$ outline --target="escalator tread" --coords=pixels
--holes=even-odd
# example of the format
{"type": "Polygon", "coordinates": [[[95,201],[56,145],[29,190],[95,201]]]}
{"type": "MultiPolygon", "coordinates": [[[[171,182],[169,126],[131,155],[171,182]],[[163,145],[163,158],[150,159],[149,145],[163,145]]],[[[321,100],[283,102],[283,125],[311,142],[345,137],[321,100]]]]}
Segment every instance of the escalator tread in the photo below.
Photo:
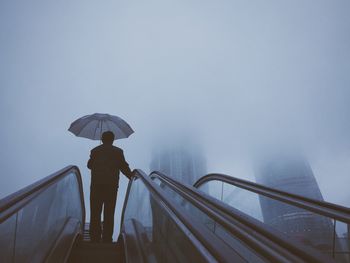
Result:
{"type": "Polygon", "coordinates": [[[118,263],[123,263],[123,258],[121,246],[117,243],[112,243],[108,244],[104,243],[92,243],[88,241],[79,241],[73,249],[68,261],[68,263],[78,263],[82,262],[91,263],[99,262],[104,263],[111,263],[109,262],[118,263]]]}
{"type": "Polygon", "coordinates": [[[118,242],[108,243],[91,243],[89,235],[89,223],[85,224],[83,235],[81,239],[77,241],[73,248],[67,263],[112,263],[123,263],[124,259],[123,248],[121,240],[118,240],[118,242]]]}

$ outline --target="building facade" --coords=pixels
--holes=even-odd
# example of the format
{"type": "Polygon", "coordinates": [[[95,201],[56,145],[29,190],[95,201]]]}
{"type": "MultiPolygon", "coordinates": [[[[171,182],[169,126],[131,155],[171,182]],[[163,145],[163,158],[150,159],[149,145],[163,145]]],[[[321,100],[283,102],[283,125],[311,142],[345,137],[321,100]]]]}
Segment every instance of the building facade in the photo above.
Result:
{"type": "MultiPolygon", "coordinates": [[[[259,196],[264,222],[276,229],[304,243],[323,251],[331,251],[333,244],[333,224],[331,219],[324,217],[300,208],[267,198],[268,197],[259,196]]],[[[262,184],[277,189],[307,197],[314,199],[324,201],[316,180],[309,164],[304,158],[292,156],[281,156],[264,162],[255,173],[257,183],[262,184]]]]}
{"type": "Polygon", "coordinates": [[[154,151],[152,157],[150,168],[151,171],[159,171],[178,180],[180,182],[192,185],[201,177],[206,174],[206,160],[200,150],[194,147],[190,146],[180,145],[165,147],[154,151]]]}

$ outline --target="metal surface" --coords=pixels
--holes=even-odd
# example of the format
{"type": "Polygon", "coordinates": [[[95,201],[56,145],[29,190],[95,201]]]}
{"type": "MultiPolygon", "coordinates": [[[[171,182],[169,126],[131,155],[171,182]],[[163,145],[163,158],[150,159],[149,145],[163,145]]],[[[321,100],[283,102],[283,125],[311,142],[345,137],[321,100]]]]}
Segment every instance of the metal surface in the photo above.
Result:
{"type": "Polygon", "coordinates": [[[81,222],[80,223],[78,219],[68,218],[65,224],[63,229],[57,239],[53,247],[50,252],[45,261],[47,263],[56,263],[67,262],[68,259],[72,250],[74,244],[80,236],[81,222]]]}
{"type": "MultiPolygon", "coordinates": [[[[182,208],[166,195],[162,191],[159,186],[154,183],[147,175],[140,170],[136,170],[136,180],[130,181],[129,188],[139,181],[143,184],[150,196],[151,208],[155,219],[161,220],[155,224],[159,228],[163,228],[172,225],[168,230],[173,229],[177,231],[168,233],[169,242],[176,242],[176,244],[183,247],[188,241],[194,249],[189,253],[200,253],[201,257],[207,262],[213,262],[217,261],[222,262],[245,262],[237,253],[205,227],[200,224],[196,224],[183,208],[182,208]],[[177,239],[180,237],[176,237],[181,233],[183,233],[185,239],[177,239]]],[[[128,207],[131,203],[130,198],[133,198],[132,190],[128,189],[129,194],[127,197],[127,204],[123,212],[123,225],[129,218],[133,218],[128,215],[128,207]]],[[[169,254],[169,262],[175,262],[173,258],[169,254]]],[[[141,200],[145,200],[149,198],[148,196],[142,196],[141,200]]],[[[123,230],[124,224],[122,227],[122,232],[123,230]]],[[[132,217],[136,218],[137,216],[132,217]]]]}
{"type": "Polygon", "coordinates": [[[197,181],[194,185],[194,187],[198,188],[205,183],[211,181],[219,181],[227,183],[247,190],[273,199],[281,201],[285,203],[293,205],[325,216],[330,217],[348,224],[350,224],[350,210],[349,208],[327,202],[316,200],[293,194],[261,185],[256,183],[237,178],[222,174],[208,174],[197,181]]]}
{"type": "Polygon", "coordinates": [[[82,185],[79,169],[75,166],[69,166],[5,198],[0,201],[0,262],[44,262],[54,250],[58,253],[61,242],[59,238],[63,238],[67,244],[67,239],[74,239],[78,233],[82,233],[85,219],[85,210],[82,185]]]}
{"type": "Polygon", "coordinates": [[[265,226],[253,218],[249,218],[213,198],[202,193],[193,187],[189,187],[180,183],[176,180],[158,172],[155,172],[150,176],[158,178],[177,191],[196,206],[202,210],[207,214],[209,214],[221,225],[235,236],[239,237],[243,242],[253,250],[261,254],[269,262],[331,262],[332,260],[316,251],[301,246],[291,240],[286,239],[286,237],[280,236],[271,229],[265,226]]]}
{"type": "MultiPolygon", "coordinates": [[[[43,190],[52,184],[64,177],[70,172],[75,174],[79,185],[79,192],[82,200],[81,204],[84,211],[84,218],[85,216],[85,208],[82,183],[81,175],[78,167],[76,166],[70,165],[30,185],[0,200],[0,223],[4,221],[8,217],[15,213],[20,209],[28,202],[39,194],[43,190]]],[[[83,221],[85,222],[85,217],[83,221]]]]}

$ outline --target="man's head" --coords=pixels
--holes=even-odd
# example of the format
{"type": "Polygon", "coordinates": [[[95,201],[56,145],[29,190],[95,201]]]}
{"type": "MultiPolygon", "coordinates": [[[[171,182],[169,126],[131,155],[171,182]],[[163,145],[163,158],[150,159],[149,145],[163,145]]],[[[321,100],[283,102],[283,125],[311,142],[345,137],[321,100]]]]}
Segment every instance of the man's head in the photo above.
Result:
{"type": "Polygon", "coordinates": [[[103,133],[101,139],[104,145],[105,144],[113,144],[113,142],[115,138],[114,133],[110,131],[107,131],[103,133]]]}

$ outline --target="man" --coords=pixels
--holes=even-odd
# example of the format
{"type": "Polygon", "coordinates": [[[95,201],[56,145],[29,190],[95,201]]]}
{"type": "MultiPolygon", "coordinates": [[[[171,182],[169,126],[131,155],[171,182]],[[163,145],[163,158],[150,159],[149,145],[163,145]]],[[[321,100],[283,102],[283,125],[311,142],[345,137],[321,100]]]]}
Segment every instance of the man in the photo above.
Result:
{"type": "Polygon", "coordinates": [[[112,242],[112,238],[114,225],[114,215],[116,202],[117,192],[119,184],[119,173],[120,171],[130,179],[132,177],[132,173],[127,162],[125,160],[123,152],[120,148],[113,146],[113,142],[115,138],[113,132],[107,131],[102,134],[102,144],[99,146],[91,150],[90,158],[87,165],[91,172],[90,203],[90,238],[92,242],[100,242],[102,233],[102,241],[108,243],[112,242]],[[102,206],[104,220],[102,232],[101,229],[101,220],[102,206]]]}

